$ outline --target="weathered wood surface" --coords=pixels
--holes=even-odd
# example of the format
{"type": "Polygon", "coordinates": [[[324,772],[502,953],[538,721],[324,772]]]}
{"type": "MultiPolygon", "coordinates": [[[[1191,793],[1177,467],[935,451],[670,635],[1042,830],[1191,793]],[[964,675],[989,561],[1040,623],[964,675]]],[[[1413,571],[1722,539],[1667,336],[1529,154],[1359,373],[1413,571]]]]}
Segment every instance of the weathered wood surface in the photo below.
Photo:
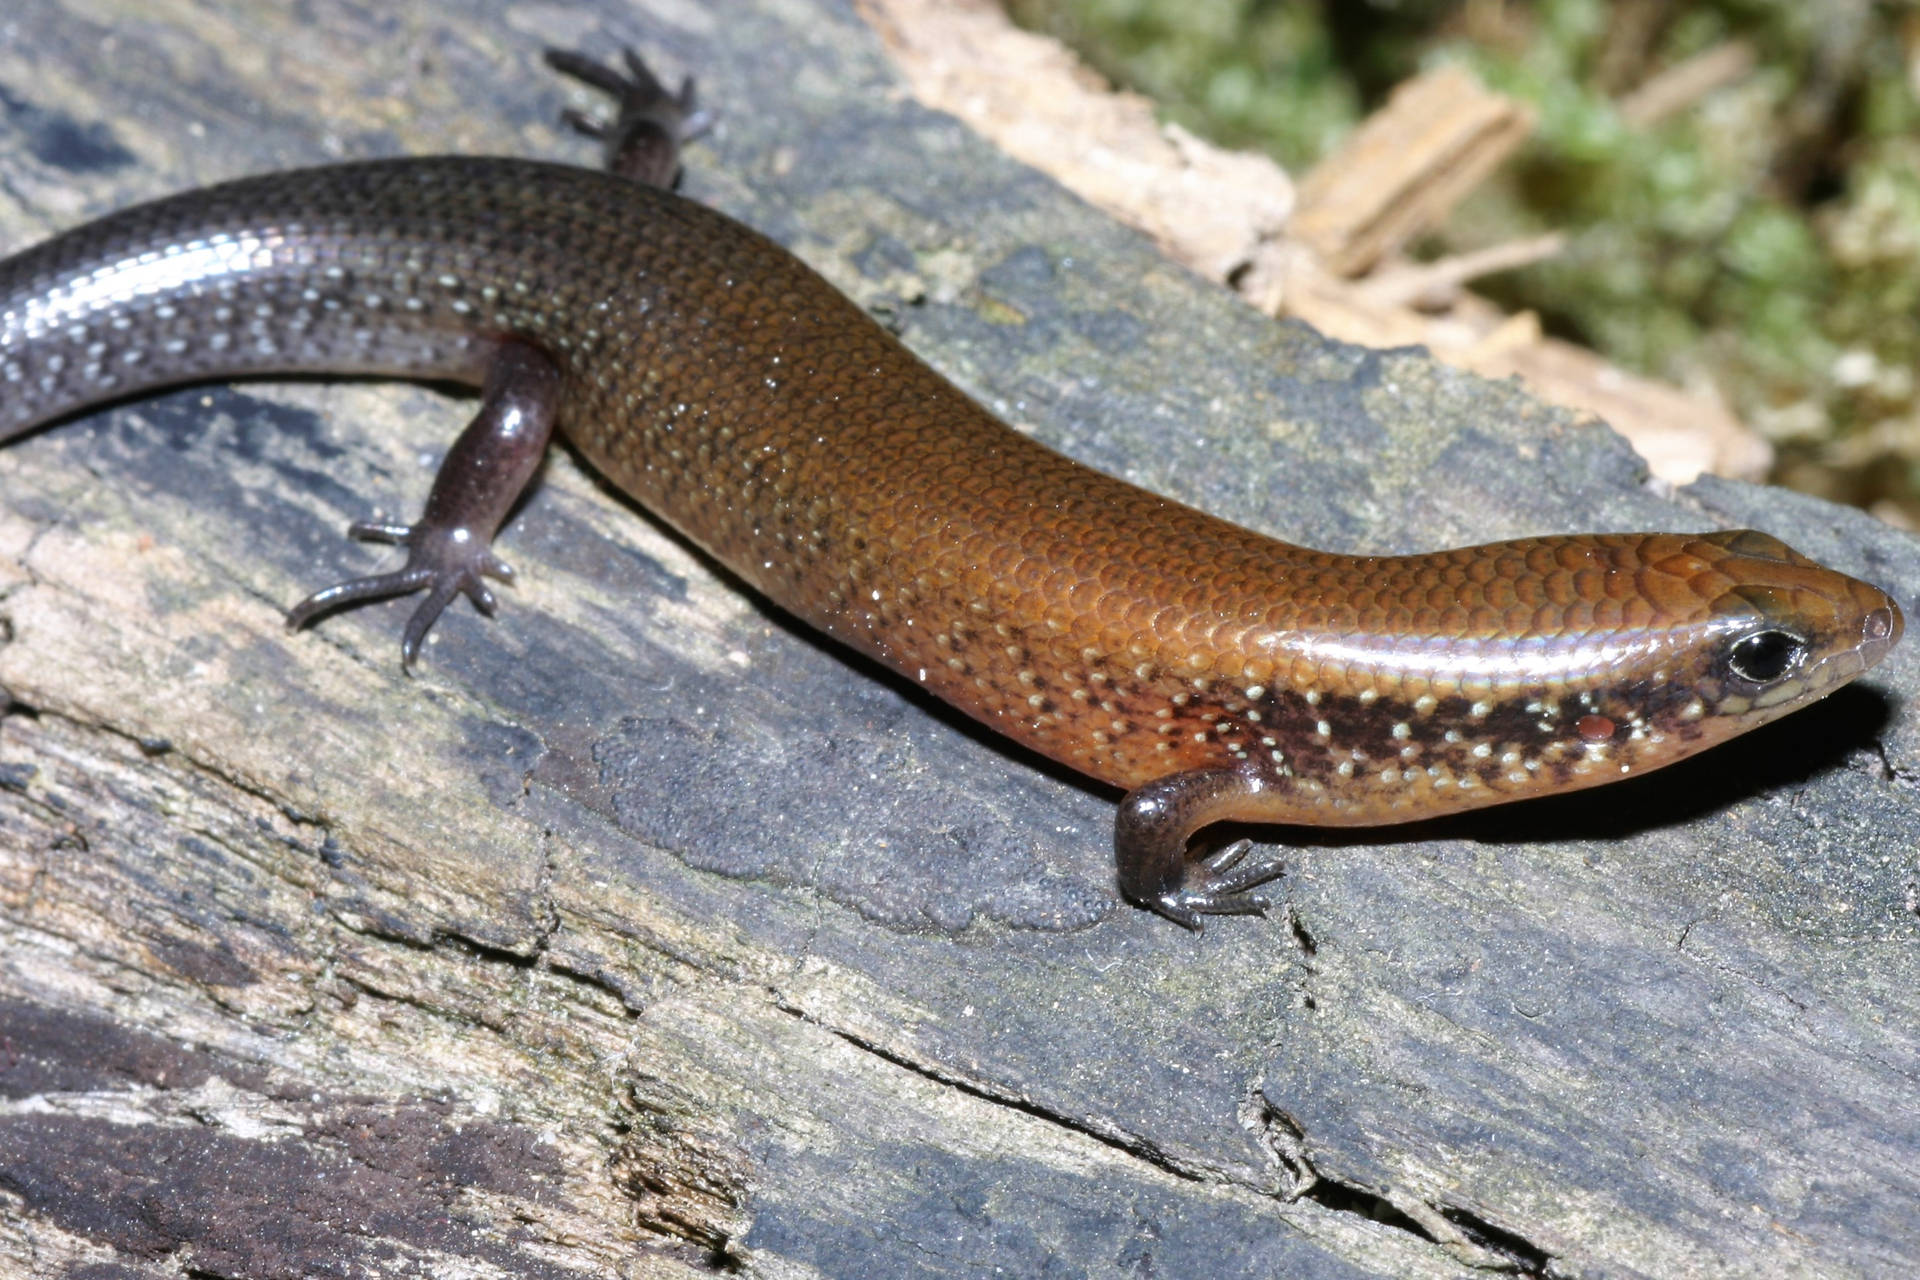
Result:
{"type": "MultiPolygon", "coordinates": [[[[68,423],[0,453],[0,1016],[0,1274],[65,1276],[676,1275],[735,1265],[754,1275],[1448,1276],[1485,1263],[1550,1276],[1904,1275],[1920,1249],[1920,805],[1919,643],[1858,689],[1688,766],[1598,794],[1387,836],[1304,838],[1284,887],[1301,922],[1224,920],[1197,938],[1113,901],[1105,840],[1113,798],[1040,767],[786,625],[558,455],[503,541],[523,575],[495,624],[455,609],[411,681],[395,661],[400,606],[365,610],[288,637],[276,608],[375,559],[338,536],[349,519],[413,508],[466,406],[421,387],[314,382],[189,390],[68,423]]],[[[335,157],[442,151],[580,154],[552,123],[572,93],[538,68],[540,44],[645,48],[668,70],[696,69],[721,123],[691,157],[688,188],[792,244],[988,404],[1084,459],[1281,535],[1343,548],[1412,549],[1563,529],[1754,524],[1916,600],[1920,545],[1848,510],[1725,482],[1660,494],[1615,437],[1408,353],[1363,353],[1262,319],[906,98],[851,11],[827,0],[516,3],[15,0],[0,17],[0,246],[21,246],[97,211],[224,176],[335,157]]]]}

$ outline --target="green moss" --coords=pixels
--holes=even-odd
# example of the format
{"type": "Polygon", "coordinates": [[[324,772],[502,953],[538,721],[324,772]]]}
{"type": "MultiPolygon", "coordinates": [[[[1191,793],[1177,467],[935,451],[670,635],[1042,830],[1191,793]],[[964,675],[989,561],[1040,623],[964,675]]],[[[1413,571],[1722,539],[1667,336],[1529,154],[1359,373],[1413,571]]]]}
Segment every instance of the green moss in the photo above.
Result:
{"type": "Polygon", "coordinates": [[[1359,116],[1359,92],[1347,74],[1318,12],[1311,6],[1264,3],[1254,0],[1083,0],[1062,7],[1050,0],[1012,0],[1009,6],[1018,21],[1062,36],[1108,77],[1146,92],[1162,103],[1169,117],[1229,145],[1265,147],[1291,165],[1306,162],[1336,142],[1359,116]]]}
{"type": "Polygon", "coordinates": [[[1920,117],[1909,66],[1920,59],[1920,25],[1908,4],[1849,0],[1547,0],[1534,4],[1452,0],[1012,0],[1018,18],[1068,38],[1105,74],[1157,97],[1171,118],[1229,145],[1261,146],[1301,173],[1398,82],[1441,59],[1463,62],[1492,87],[1533,104],[1540,124],[1526,151],[1471,198],[1429,250],[1454,251],[1556,228],[1571,236],[1563,257],[1481,286],[1509,306],[1537,309],[1556,330],[1645,373],[1680,380],[1710,378],[1737,411],[1783,444],[1783,474],[1828,493],[1864,502],[1889,498],[1920,518],[1920,400],[1911,371],[1920,360],[1920,117]],[[1619,103],[1652,75],[1737,39],[1755,51],[1753,71],[1651,126],[1633,124],[1619,103]]]}

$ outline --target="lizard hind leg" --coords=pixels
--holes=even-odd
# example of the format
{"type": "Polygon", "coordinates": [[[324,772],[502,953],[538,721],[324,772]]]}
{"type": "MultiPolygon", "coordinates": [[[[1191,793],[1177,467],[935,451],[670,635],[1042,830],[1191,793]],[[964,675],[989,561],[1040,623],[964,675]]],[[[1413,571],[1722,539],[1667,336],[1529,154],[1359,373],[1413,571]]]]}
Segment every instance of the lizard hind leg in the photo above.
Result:
{"type": "Polygon", "coordinates": [[[667,88],[632,49],[624,51],[625,72],[575,52],[549,47],[544,56],[551,69],[611,96],[617,112],[612,120],[601,120],[569,108],[561,119],[575,131],[602,144],[604,168],[644,184],[670,189],[677,183],[681,148],[709,128],[712,116],[697,107],[694,80],[686,78],[677,92],[667,88]]]}

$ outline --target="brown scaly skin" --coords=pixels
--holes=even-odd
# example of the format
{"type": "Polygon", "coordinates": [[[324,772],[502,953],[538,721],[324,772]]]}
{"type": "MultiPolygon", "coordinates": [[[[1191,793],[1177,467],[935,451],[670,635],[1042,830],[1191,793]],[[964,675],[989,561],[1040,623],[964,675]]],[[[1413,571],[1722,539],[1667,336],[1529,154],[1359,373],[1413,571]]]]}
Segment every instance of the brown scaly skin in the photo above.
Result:
{"type": "Polygon", "coordinates": [[[1893,600],[1756,532],[1553,537],[1410,557],[1341,557],[1275,542],[1085,468],[1006,428],[961,394],[790,254],[742,225],[666,191],[693,101],[690,86],[672,95],[630,59],[630,78],[565,55],[555,65],[623,98],[620,120],[603,128],[613,169],[655,186],[576,168],[500,159],[444,158],[371,162],[268,175],[178,196],[107,217],[0,263],[0,440],[106,399],[186,380],[293,371],[458,379],[484,387],[481,412],[449,456],[418,526],[357,528],[410,546],[405,570],[328,589],[295,608],[296,625],[337,604],[424,587],[430,595],[406,632],[405,659],[455,593],[492,608],[480,577],[507,574],[486,548],[558,424],[598,469],[780,605],[1016,740],[1129,793],[1115,830],[1122,890],[1181,923],[1266,907],[1250,889],[1280,869],[1238,845],[1201,864],[1186,860],[1190,834],[1219,819],[1350,825],[1396,822],[1593,785],[1667,764],[1818,698],[1884,657],[1903,627],[1893,600]]]}

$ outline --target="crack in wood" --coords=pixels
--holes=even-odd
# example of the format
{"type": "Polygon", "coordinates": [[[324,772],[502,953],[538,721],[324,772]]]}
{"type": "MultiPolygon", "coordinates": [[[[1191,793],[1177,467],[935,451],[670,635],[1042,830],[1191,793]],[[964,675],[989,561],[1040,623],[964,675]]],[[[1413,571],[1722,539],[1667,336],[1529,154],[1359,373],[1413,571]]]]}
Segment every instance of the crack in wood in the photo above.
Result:
{"type": "Polygon", "coordinates": [[[716,1122],[701,1099],[656,1074],[632,1074],[623,1091],[625,1115],[615,1119],[618,1141],[609,1157],[608,1170],[614,1186],[632,1202],[638,1226],[696,1247],[701,1265],[716,1272],[733,1273],[745,1270],[748,1261],[736,1243],[748,1230],[755,1171],[751,1160],[734,1135],[716,1122]]]}
{"type": "Polygon", "coordinates": [[[1184,1181],[1201,1182],[1225,1181],[1216,1171],[1189,1167],[1171,1157],[1154,1144],[1140,1141],[1117,1129],[1048,1109],[1028,1099],[993,1089],[978,1081],[967,1079],[894,1051],[850,1031],[826,1024],[796,1005],[775,998],[774,1008],[818,1027],[861,1052],[964,1095],[1051,1124],[1142,1161],[1184,1181]]]}
{"type": "MultiPolygon", "coordinates": [[[[1412,1192],[1393,1187],[1382,1192],[1321,1169],[1308,1157],[1305,1130],[1292,1115],[1265,1102],[1259,1117],[1265,1142],[1283,1168],[1292,1173],[1295,1185],[1279,1192],[1259,1192],[1282,1202],[1306,1201],[1333,1212],[1358,1216],[1372,1223],[1409,1233],[1445,1250],[1458,1261],[1480,1270],[1498,1271],[1535,1280],[1547,1280],[1554,1256],[1516,1231],[1501,1227],[1460,1206],[1432,1202],[1412,1192]]],[[[1174,1158],[1154,1144],[1142,1142],[1081,1118],[1066,1115],[935,1068],[844,1029],[829,1026],[790,1003],[775,1002],[779,1010],[817,1026],[864,1053],[963,1094],[1081,1135],[1184,1181],[1231,1183],[1236,1181],[1218,1169],[1197,1167],[1174,1158]]]]}
{"type": "Polygon", "coordinates": [[[1545,1280],[1554,1256],[1518,1233],[1495,1225],[1464,1208],[1430,1200],[1401,1188],[1379,1190],[1319,1167],[1309,1153],[1305,1127],[1297,1117],[1258,1093],[1250,1098],[1243,1123],[1261,1138],[1282,1168],[1294,1177],[1294,1185],[1280,1194],[1287,1201],[1307,1201],[1333,1212],[1358,1216],[1376,1224],[1412,1234],[1446,1250],[1459,1261],[1477,1269],[1494,1270],[1545,1280]]]}

